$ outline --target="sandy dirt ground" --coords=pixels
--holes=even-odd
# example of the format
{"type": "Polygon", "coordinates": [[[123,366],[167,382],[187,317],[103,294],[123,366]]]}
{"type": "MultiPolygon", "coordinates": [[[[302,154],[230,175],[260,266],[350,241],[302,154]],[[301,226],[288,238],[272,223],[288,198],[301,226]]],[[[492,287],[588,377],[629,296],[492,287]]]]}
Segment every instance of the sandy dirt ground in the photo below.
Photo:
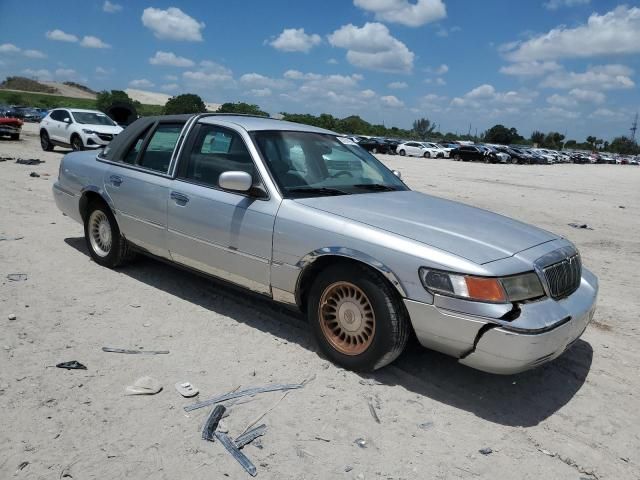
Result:
{"type": "Polygon", "coordinates": [[[232,437],[265,412],[266,436],[243,449],[258,469],[258,478],[291,479],[363,478],[370,479],[635,479],[640,478],[640,340],[638,288],[640,281],[640,168],[629,166],[571,165],[535,166],[490,165],[398,157],[381,157],[389,166],[400,170],[411,188],[497,211],[569,237],[579,246],[585,264],[599,276],[601,288],[597,316],[580,341],[559,359],[532,372],[506,377],[485,374],[457,364],[454,359],[412,345],[396,363],[370,376],[340,370],[318,354],[304,320],[261,299],[160,262],[144,258],[120,270],[107,270],[90,261],[80,225],[59,214],[50,192],[64,151],[41,152],[35,125],[27,125],[21,141],[0,140],[0,156],[44,159],[38,167],[0,162],[0,478],[42,479],[188,479],[250,478],[220,444],[202,441],[200,431],[209,408],[186,413],[182,408],[192,402],[179,396],[172,385],[187,380],[199,387],[201,400],[230,390],[273,383],[296,383],[315,376],[302,390],[259,395],[249,402],[233,405],[225,422],[232,437]],[[124,388],[143,374],[159,379],[165,389],[153,397],[124,396],[124,388]],[[101,346],[171,350],[169,355],[146,356],[103,353],[101,346]],[[68,360],[80,360],[88,370],[67,371],[50,366],[68,360]],[[26,273],[25,281],[8,281],[11,273],[26,273]],[[593,230],[571,228],[572,222],[588,224],[593,230]],[[368,404],[372,405],[381,423],[373,418],[368,404]],[[364,449],[354,442],[364,438],[364,449]]]}

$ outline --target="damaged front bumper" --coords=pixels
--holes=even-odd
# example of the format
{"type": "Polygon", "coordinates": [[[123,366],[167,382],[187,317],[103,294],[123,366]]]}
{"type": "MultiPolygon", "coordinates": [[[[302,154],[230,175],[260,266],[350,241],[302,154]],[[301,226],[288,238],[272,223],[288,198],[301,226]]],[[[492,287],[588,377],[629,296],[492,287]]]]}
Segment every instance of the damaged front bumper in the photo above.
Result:
{"type": "Polygon", "coordinates": [[[469,313],[469,302],[454,302],[436,298],[433,304],[404,300],[419,341],[423,346],[457,357],[460,363],[486,372],[500,374],[513,374],[533,368],[556,358],[569,348],[582,334],[591,320],[595,310],[598,288],[597,277],[584,268],[580,286],[570,297],[559,300],[548,298],[520,305],[514,310],[509,306],[507,311],[501,311],[502,306],[481,304],[473,306],[473,312],[469,313]]]}

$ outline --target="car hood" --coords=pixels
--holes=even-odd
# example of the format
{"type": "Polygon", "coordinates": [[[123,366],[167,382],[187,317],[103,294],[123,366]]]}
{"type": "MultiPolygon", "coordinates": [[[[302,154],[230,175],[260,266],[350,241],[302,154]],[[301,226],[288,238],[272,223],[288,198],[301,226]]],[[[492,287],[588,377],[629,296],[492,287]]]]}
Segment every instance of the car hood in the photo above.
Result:
{"type": "Polygon", "coordinates": [[[84,124],[80,126],[84,129],[95,131],[99,133],[108,134],[118,134],[122,132],[123,128],[119,126],[95,125],[84,124]]]}
{"type": "Polygon", "coordinates": [[[459,256],[479,264],[485,263],[509,257],[523,250],[560,238],[553,234],[533,226],[478,208],[413,191],[401,191],[296,199],[298,203],[396,234],[459,256]]]}

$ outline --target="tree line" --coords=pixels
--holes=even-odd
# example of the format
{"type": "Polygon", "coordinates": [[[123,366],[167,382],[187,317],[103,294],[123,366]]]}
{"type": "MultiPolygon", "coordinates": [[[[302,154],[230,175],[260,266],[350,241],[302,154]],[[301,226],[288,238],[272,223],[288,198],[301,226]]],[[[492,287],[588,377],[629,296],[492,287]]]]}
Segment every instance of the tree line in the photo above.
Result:
{"type": "MultiPolygon", "coordinates": [[[[565,135],[554,131],[549,132],[533,131],[529,139],[522,136],[515,127],[507,127],[501,124],[497,124],[478,136],[436,131],[436,124],[426,118],[421,118],[414,121],[411,129],[401,129],[395,126],[390,127],[380,124],[371,124],[355,114],[341,119],[325,113],[318,115],[281,112],[280,119],[310,125],[346,134],[440,142],[464,140],[509,145],[524,145],[557,150],[569,149],[595,151],[599,150],[623,154],[640,154],[640,149],[634,140],[623,136],[617,137],[610,142],[589,135],[583,142],[571,139],[565,141],[565,135]]],[[[164,108],[164,114],[199,113],[207,112],[206,105],[197,94],[182,94],[169,99],[164,108]]],[[[242,102],[229,102],[221,105],[217,111],[219,113],[233,113],[255,115],[269,117],[268,113],[262,110],[258,105],[242,102]]],[[[97,100],[98,109],[104,110],[114,101],[127,101],[135,105],[125,92],[121,91],[99,92],[97,100]]]]}

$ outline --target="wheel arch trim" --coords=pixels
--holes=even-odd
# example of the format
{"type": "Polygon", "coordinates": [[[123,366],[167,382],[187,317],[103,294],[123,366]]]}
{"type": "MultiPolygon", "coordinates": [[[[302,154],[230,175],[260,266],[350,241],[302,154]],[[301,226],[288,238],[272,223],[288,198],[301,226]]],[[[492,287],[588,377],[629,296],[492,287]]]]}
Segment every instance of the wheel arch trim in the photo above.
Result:
{"type": "Polygon", "coordinates": [[[402,298],[406,298],[407,294],[400,280],[388,266],[371,256],[363,252],[347,247],[334,247],[320,248],[306,254],[296,265],[300,270],[296,284],[295,293],[296,301],[298,305],[302,304],[302,294],[301,283],[305,276],[305,274],[319,259],[329,257],[339,257],[359,262],[371,267],[385,277],[401,296],[402,298]]]}
{"type": "Polygon", "coordinates": [[[114,205],[112,201],[104,189],[94,185],[88,185],[83,188],[80,192],[79,209],[83,219],[85,214],[84,208],[85,209],[87,205],[87,198],[90,194],[94,194],[100,197],[107,205],[115,215],[116,210],[114,205]]]}

